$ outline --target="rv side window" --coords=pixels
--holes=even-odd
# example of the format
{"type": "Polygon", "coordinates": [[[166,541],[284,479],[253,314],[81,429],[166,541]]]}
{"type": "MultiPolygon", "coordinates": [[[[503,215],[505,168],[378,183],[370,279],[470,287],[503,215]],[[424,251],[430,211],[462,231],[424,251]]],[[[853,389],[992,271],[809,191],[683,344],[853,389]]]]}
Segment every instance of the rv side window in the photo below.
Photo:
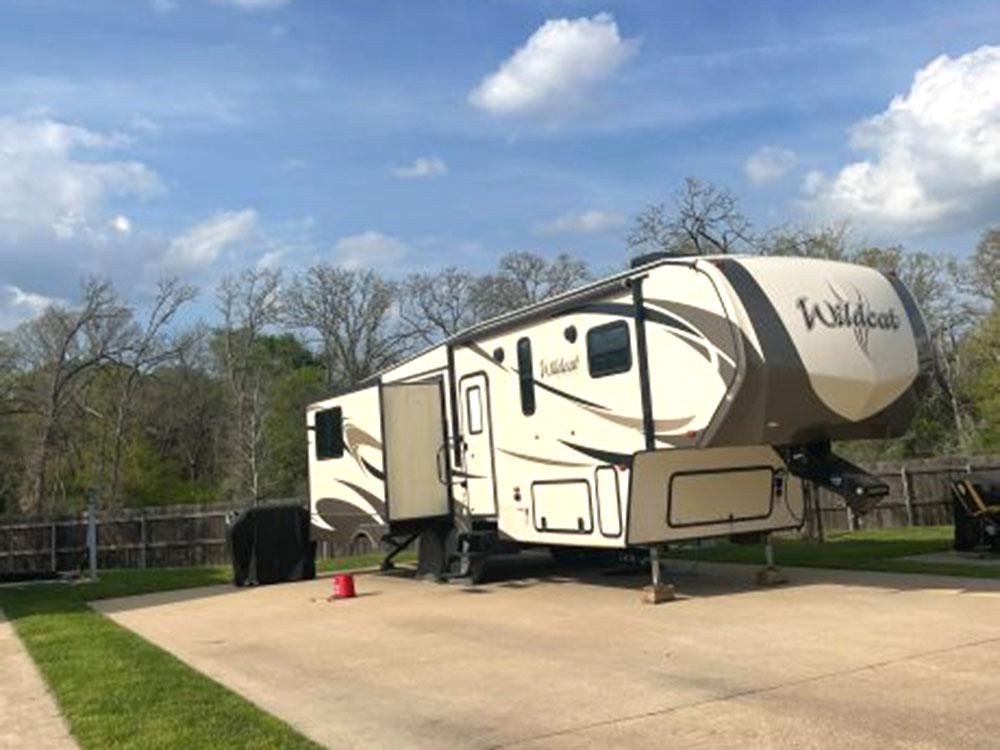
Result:
{"type": "Polygon", "coordinates": [[[590,329],[587,334],[587,348],[589,373],[593,377],[600,377],[630,371],[632,361],[629,329],[627,323],[619,321],[590,329]]]}
{"type": "Polygon", "coordinates": [[[535,395],[533,375],[531,342],[528,338],[520,338],[517,343],[517,352],[521,406],[523,415],[532,415],[535,411],[535,395]]]}
{"type": "Polygon", "coordinates": [[[315,454],[317,461],[342,457],[344,452],[343,431],[343,421],[342,410],[339,406],[331,409],[317,412],[315,416],[315,454]]]}
{"type": "Polygon", "coordinates": [[[470,434],[480,434],[483,430],[481,391],[480,386],[473,386],[466,391],[467,420],[468,430],[470,434]]]}

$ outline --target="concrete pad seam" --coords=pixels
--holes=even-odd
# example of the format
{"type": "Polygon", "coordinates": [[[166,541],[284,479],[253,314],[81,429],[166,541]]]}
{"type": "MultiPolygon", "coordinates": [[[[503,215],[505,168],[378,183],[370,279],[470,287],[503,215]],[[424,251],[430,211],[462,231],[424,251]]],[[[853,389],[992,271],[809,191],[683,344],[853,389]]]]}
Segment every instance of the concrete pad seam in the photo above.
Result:
{"type": "Polygon", "coordinates": [[[870,670],[874,670],[924,657],[949,653],[1000,642],[1000,636],[915,653],[904,656],[863,665],[845,670],[840,670],[772,685],[752,688],[714,697],[636,714],[626,715],[556,731],[525,737],[509,742],[488,746],[490,750],[501,750],[539,741],[604,727],[675,713],[704,706],[772,692],[787,688],[814,683],[833,678],[848,676],[870,670]]]}

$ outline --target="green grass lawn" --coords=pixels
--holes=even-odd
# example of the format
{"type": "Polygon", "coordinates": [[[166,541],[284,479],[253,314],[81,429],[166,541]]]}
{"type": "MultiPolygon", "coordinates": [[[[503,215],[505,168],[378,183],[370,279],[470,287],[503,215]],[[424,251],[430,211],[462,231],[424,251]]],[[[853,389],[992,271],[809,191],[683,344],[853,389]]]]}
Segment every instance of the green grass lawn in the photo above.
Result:
{"type": "MultiPolygon", "coordinates": [[[[179,659],[87,607],[88,601],[231,582],[231,568],[221,566],[177,569],[102,571],[98,583],[43,584],[22,588],[0,589],[0,607],[11,622],[54,693],[76,739],[84,748],[311,748],[318,747],[285,724],[223,686],[182,663],[179,659]]],[[[377,554],[320,562],[320,570],[347,569],[370,566],[382,560],[377,554]]]]}
{"type": "MultiPolygon", "coordinates": [[[[900,529],[865,530],[838,535],[821,544],[803,541],[795,538],[775,536],[774,543],[776,562],[779,566],[853,569],[890,572],[965,576],[981,578],[1000,578],[1000,566],[995,567],[959,562],[933,562],[899,559],[924,553],[947,551],[952,548],[953,531],[951,526],[937,526],[900,529]]],[[[671,557],[719,562],[762,564],[764,559],[763,545],[741,545],[725,542],[710,546],[692,546],[674,550],[670,553],[671,557]]]]}

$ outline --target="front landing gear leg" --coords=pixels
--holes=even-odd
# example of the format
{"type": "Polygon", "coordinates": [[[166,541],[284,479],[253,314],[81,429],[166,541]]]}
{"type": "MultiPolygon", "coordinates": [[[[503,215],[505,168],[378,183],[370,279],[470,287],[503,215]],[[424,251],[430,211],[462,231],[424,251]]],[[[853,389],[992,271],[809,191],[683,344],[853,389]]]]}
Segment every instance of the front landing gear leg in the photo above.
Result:
{"type": "Polygon", "coordinates": [[[649,550],[649,557],[652,581],[651,585],[645,586],[642,591],[642,602],[648,604],[657,604],[674,600],[675,596],[674,585],[663,583],[661,579],[662,573],[658,547],[652,546],[649,550]]]}
{"type": "Polygon", "coordinates": [[[778,567],[776,567],[774,560],[774,553],[770,535],[765,536],[765,567],[757,572],[757,583],[761,586],[775,586],[787,583],[787,579],[778,567]]]}

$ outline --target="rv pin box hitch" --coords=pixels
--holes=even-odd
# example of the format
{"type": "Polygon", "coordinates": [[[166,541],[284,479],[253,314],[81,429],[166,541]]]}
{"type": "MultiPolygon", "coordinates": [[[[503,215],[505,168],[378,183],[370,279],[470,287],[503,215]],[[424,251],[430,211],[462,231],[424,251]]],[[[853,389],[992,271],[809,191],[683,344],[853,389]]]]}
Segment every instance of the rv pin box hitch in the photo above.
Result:
{"type": "Polygon", "coordinates": [[[865,515],[890,493],[888,485],[847,460],[832,453],[828,441],[789,446],[781,449],[791,473],[806,481],[810,481],[842,497],[852,512],[858,515],[865,515]]]}

